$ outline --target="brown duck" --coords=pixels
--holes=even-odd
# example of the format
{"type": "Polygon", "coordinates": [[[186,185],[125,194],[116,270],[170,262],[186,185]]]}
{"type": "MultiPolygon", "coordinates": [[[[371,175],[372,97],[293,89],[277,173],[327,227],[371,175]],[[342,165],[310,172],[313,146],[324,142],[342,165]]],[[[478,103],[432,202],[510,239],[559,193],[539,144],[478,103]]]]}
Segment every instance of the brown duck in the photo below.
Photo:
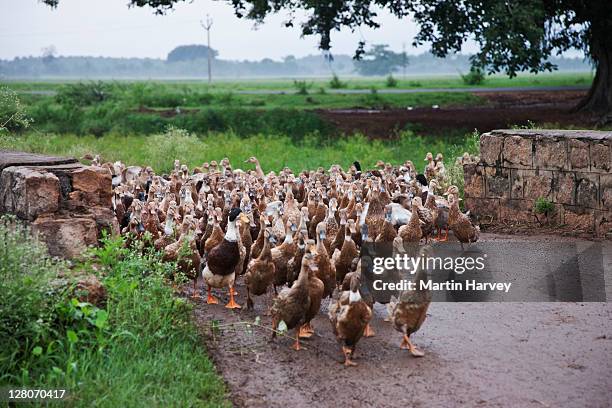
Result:
{"type": "Polygon", "coordinates": [[[352,275],[350,282],[350,290],[342,293],[339,300],[331,305],[329,311],[329,318],[336,338],[342,345],[342,350],[345,359],[344,366],[353,366],[358,365],[351,360],[357,344],[363,335],[366,328],[372,317],[372,309],[362,300],[359,290],[360,283],[358,276],[352,275]]]}

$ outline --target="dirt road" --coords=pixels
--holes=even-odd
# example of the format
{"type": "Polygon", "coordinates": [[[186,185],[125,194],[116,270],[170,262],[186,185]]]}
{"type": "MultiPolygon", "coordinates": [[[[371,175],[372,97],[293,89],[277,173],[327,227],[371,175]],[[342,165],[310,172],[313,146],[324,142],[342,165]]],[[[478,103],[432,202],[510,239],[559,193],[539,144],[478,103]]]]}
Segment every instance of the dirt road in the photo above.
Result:
{"type": "MultiPolygon", "coordinates": [[[[282,337],[270,342],[270,318],[265,315],[265,298],[257,298],[255,311],[230,311],[219,305],[209,306],[202,300],[197,301],[195,316],[205,336],[206,346],[227,383],[235,406],[251,407],[303,407],[308,406],[436,407],[473,406],[482,407],[610,407],[612,403],[612,303],[433,303],[421,330],[412,339],[427,355],[418,360],[399,348],[400,336],[383,318],[387,312],[383,306],[377,304],[373,326],[377,336],[361,340],[357,350],[358,367],[346,368],[341,364],[342,356],[326,316],[327,302],[313,324],[318,334],[303,343],[306,348],[298,353],[290,349],[291,339],[282,337]],[[247,325],[259,319],[260,325],[247,325]]],[[[238,285],[239,302],[244,305],[244,286],[238,285]]],[[[488,233],[482,239],[498,239],[488,233]]]]}

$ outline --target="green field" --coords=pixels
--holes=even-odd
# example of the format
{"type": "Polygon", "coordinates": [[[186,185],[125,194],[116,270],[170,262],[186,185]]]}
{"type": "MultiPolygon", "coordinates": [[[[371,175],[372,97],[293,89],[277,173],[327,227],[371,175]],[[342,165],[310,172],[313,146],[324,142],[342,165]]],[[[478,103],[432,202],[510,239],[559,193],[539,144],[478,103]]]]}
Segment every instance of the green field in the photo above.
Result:
{"type": "MultiPolygon", "coordinates": [[[[464,83],[459,75],[441,75],[437,76],[415,75],[404,77],[396,75],[397,84],[396,89],[443,88],[513,87],[566,86],[588,86],[592,82],[593,74],[589,72],[554,72],[536,74],[522,73],[511,79],[502,74],[488,76],[483,83],[476,85],[468,85],[464,83]]],[[[215,79],[212,85],[208,85],[206,79],[198,80],[121,80],[117,82],[130,83],[144,82],[158,86],[162,86],[179,90],[184,87],[200,92],[231,92],[242,91],[275,90],[285,91],[291,93],[296,91],[294,80],[305,81],[311,93],[316,93],[322,88],[326,90],[330,90],[330,78],[314,78],[297,77],[293,78],[232,80],[228,79],[215,79]]],[[[77,82],[81,80],[51,79],[22,81],[2,81],[6,85],[17,90],[56,90],[64,84],[77,82]]],[[[347,77],[339,79],[346,84],[345,89],[387,89],[385,77],[347,77]]]]}
{"type": "MultiPolygon", "coordinates": [[[[299,139],[313,133],[328,136],[336,133],[333,127],[315,112],[321,109],[381,109],[437,106],[444,108],[488,104],[487,100],[471,92],[444,92],[443,88],[460,89],[466,87],[459,76],[439,77],[429,76],[401,80],[394,90],[403,89],[440,88],[441,92],[384,93],[385,78],[365,78],[346,79],[347,90],[366,89],[363,93],[344,94],[330,93],[329,80],[306,80],[297,87],[288,79],[237,81],[219,81],[210,87],[203,81],[156,81],[42,82],[5,82],[3,87],[17,92],[33,122],[33,128],[41,132],[101,136],[111,132],[123,134],[142,134],[160,133],[172,126],[200,134],[211,132],[231,132],[241,136],[260,134],[280,134],[299,139]],[[257,90],[284,91],[276,94],[257,93],[257,90]]],[[[592,79],[590,73],[556,73],[536,75],[521,75],[513,79],[502,76],[488,77],[481,86],[490,87],[535,86],[588,86],[592,79]]]]}

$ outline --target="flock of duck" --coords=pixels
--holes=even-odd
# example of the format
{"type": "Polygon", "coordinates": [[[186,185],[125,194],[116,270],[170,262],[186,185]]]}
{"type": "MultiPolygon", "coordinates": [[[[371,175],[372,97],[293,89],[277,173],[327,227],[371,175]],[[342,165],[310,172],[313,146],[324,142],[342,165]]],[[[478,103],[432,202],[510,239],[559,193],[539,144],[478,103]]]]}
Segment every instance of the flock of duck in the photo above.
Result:
{"type": "MultiPolygon", "coordinates": [[[[219,302],[213,291],[226,288],[230,292],[226,308],[242,308],[235,300],[236,279],[243,279],[247,297],[246,308],[253,309],[255,299],[273,290],[275,294],[267,310],[272,315],[273,338],[281,325],[296,332],[293,349],[300,350],[300,339],[312,336],[314,331],[311,321],[318,314],[323,299],[330,297],[329,316],[335,335],[342,346],[346,365],[355,365],[351,358],[360,337],[374,335],[370,325],[374,300],[363,282],[360,254],[363,244],[370,242],[392,242],[396,249],[407,243],[419,245],[433,239],[445,241],[450,229],[460,243],[476,242],[480,231],[459,208],[459,189],[447,182],[442,156],[428,153],[423,174],[418,173],[410,160],[397,167],[379,161],[374,169],[364,172],[357,161],[346,171],[334,164],[329,170],[303,171],[296,175],[290,168],[265,174],[256,157],[244,161],[255,166],[252,170],[233,169],[228,159],[206,163],[191,170],[176,159],[171,174],[156,175],[150,167],[126,166],[121,162],[103,163],[95,156],[92,165],[107,167],[113,174],[113,208],[128,242],[139,240],[163,252],[163,261],[175,261],[178,270],[193,281],[193,298],[199,297],[198,278],[202,276],[207,289],[206,304],[213,305],[219,302]]],[[[401,292],[397,300],[388,307],[390,320],[403,337],[400,347],[417,357],[424,354],[410,342],[410,335],[418,330],[424,321],[431,296],[425,289],[401,292]]],[[[427,271],[419,270],[414,276],[415,280],[427,279],[427,271]]],[[[427,255],[429,246],[422,246],[421,255],[427,255]]],[[[470,160],[467,154],[459,160],[470,160]]]]}

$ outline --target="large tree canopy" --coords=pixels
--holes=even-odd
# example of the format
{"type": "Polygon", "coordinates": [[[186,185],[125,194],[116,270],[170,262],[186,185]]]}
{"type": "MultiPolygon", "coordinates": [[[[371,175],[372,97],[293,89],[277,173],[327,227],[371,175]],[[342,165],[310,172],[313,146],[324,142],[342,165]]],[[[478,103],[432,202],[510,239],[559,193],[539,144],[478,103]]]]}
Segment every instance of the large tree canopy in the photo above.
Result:
{"type": "MultiPolygon", "coordinates": [[[[304,35],[319,35],[321,48],[328,51],[332,46],[331,34],[343,28],[355,29],[360,26],[379,27],[376,10],[386,9],[399,18],[412,18],[420,29],[413,41],[416,46],[425,43],[431,44],[432,52],[440,57],[460,51],[466,40],[473,39],[480,45],[479,52],[472,57],[472,64],[491,73],[504,72],[511,76],[521,71],[537,72],[556,69],[547,59],[552,55],[572,49],[582,49],[597,69],[591,90],[579,108],[604,114],[608,120],[612,119],[612,0],[377,0],[228,0],[233,6],[237,16],[263,21],[266,16],[274,12],[303,10],[306,14],[305,21],[294,21],[295,16],[285,23],[288,27],[298,23],[304,35]]],[[[150,6],[158,13],[164,13],[183,0],[129,0],[131,6],[150,6]]],[[[360,42],[356,55],[360,56],[364,50],[364,44],[360,42]]],[[[56,7],[59,0],[42,0],[48,4],[56,7]]]]}
{"type": "Polygon", "coordinates": [[[183,45],[175,48],[169,53],[167,57],[167,61],[170,62],[191,61],[197,59],[206,59],[210,51],[213,60],[218,54],[218,52],[212,48],[210,49],[205,45],[183,45]]]}

